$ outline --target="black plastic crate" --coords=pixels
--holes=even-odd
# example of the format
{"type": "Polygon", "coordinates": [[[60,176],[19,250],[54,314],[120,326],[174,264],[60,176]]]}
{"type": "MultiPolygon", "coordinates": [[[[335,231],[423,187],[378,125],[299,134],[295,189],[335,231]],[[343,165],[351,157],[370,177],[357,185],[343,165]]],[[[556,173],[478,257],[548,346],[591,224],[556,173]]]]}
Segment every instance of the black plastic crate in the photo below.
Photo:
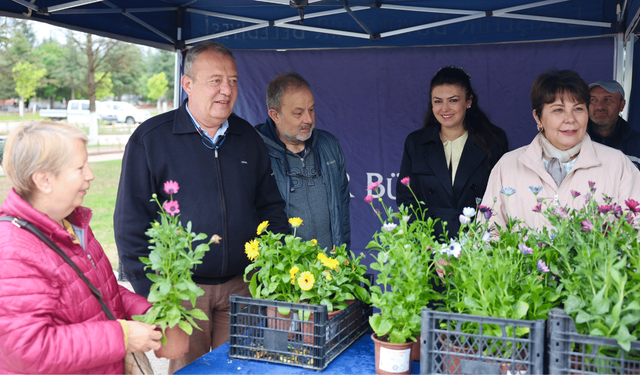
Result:
{"type": "Polygon", "coordinates": [[[328,364],[361,336],[370,331],[369,318],[372,313],[372,307],[359,300],[329,320],[326,306],[291,303],[242,297],[233,294],[230,298],[230,329],[229,356],[233,358],[264,361],[295,366],[322,371],[328,364]],[[290,309],[291,313],[286,317],[276,316],[277,307],[290,309]],[[301,311],[313,312],[313,316],[307,321],[300,318],[301,311]]]}
{"type": "Polygon", "coordinates": [[[422,309],[420,374],[475,374],[528,375],[544,373],[544,358],[545,320],[530,321],[496,318],[434,311],[427,309],[422,309]],[[516,338],[516,329],[529,331],[525,338],[516,338]],[[501,335],[489,334],[496,331],[501,335]]]}
{"type": "Polygon", "coordinates": [[[622,350],[615,339],[581,334],[577,333],[573,319],[560,309],[552,309],[549,315],[549,372],[553,374],[640,374],[640,341],[631,342],[631,347],[629,352],[622,350]]]}

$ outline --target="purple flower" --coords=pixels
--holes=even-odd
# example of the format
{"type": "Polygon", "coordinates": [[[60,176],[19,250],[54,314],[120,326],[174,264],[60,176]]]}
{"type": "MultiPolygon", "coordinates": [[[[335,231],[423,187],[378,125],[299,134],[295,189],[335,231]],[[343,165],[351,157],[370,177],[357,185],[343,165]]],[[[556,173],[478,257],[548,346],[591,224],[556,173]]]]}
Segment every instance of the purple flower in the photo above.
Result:
{"type": "Polygon", "coordinates": [[[610,205],[613,199],[613,198],[603,193],[603,198],[606,204],[610,205]]]}
{"type": "Polygon", "coordinates": [[[459,216],[459,220],[461,224],[465,225],[470,223],[471,221],[472,220],[468,217],[462,214],[460,215],[459,216]]]}
{"type": "Polygon", "coordinates": [[[586,231],[588,232],[592,230],[594,226],[590,221],[590,220],[587,219],[579,223],[582,225],[582,230],[586,231]]]}
{"type": "Polygon", "coordinates": [[[492,211],[490,207],[482,205],[480,205],[479,207],[478,205],[478,209],[484,216],[486,220],[490,219],[492,215],[492,211]]]}
{"type": "Polygon", "coordinates": [[[373,197],[372,195],[367,195],[364,199],[364,200],[366,203],[370,203],[370,204],[372,203],[374,198],[373,197]]]}
{"type": "Polygon", "coordinates": [[[597,207],[600,213],[605,214],[606,214],[612,210],[612,206],[610,205],[602,205],[597,207]]]}
{"type": "Polygon", "coordinates": [[[542,205],[541,204],[537,204],[532,210],[534,212],[540,212],[542,208],[542,205]]]}
{"type": "Polygon", "coordinates": [[[563,219],[568,219],[569,217],[565,209],[559,206],[555,208],[553,213],[563,219]]]}
{"type": "Polygon", "coordinates": [[[482,198],[476,197],[475,199],[476,205],[480,205],[481,201],[482,203],[482,198]]]}
{"type": "Polygon", "coordinates": [[[533,253],[533,249],[523,244],[519,244],[518,247],[520,250],[522,254],[527,255],[532,255],[533,253]]]}
{"type": "Polygon", "coordinates": [[[535,186],[529,186],[528,188],[533,194],[537,196],[537,194],[541,191],[543,187],[541,186],[533,187],[535,186]]]}
{"type": "Polygon", "coordinates": [[[538,246],[541,248],[550,246],[549,245],[549,244],[545,242],[542,242],[538,243],[538,246]]]}
{"type": "Polygon", "coordinates": [[[618,217],[622,214],[622,207],[616,203],[615,202],[612,206],[612,210],[614,214],[618,217]]]}
{"type": "Polygon", "coordinates": [[[506,187],[501,189],[501,193],[507,196],[508,197],[516,193],[515,189],[514,189],[510,187],[506,187]]]}
{"type": "Polygon", "coordinates": [[[571,194],[574,199],[580,196],[581,194],[580,192],[573,190],[571,190],[571,194]]]}
{"type": "Polygon", "coordinates": [[[550,271],[546,264],[540,258],[537,263],[537,269],[542,273],[549,273],[550,271]]]}

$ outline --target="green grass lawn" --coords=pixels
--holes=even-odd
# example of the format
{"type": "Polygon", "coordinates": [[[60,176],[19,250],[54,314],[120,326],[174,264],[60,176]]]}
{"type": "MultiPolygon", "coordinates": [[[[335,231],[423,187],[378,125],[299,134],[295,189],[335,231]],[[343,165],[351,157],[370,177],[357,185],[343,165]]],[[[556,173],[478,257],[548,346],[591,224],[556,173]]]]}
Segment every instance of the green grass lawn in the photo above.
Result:
{"type": "MultiPolygon", "coordinates": [[[[96,237],[102,246],[110,261],[115,270],[118,264],[118,259],[113,230],[113,216],[121,167],[121,160],[109,161],[90,163],[90,166],[95,175],[95,179],[91,182],[91,187],[84,199],[83,206],[89,207],[93,210],[93,214],[91,222],[91,227],[96,237]]],[[[0,177],[0,202],[3,202],[11,187],[11,183],[7,177],[0,177]]]]}

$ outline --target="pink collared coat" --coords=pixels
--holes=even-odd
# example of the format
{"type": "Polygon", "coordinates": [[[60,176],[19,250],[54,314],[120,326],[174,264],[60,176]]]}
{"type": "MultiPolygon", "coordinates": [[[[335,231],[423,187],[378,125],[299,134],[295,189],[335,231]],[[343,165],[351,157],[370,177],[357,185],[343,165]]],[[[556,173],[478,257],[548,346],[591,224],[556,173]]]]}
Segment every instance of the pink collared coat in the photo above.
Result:
{"type": "Polygon", "coordinates": [[[563,207],[580,209],[585,204],[585,196],[589,193],[589,180],[595,183],[596,192],[593,196],[599,204],[603,204],[603,193],[615,199],[612,200],[624,207],[624,201],[631,198],[640,201],[640,172],[623,153],[615,149],[591,141],[589,135],[585,134],[580,153],[573,167],[559,187],[544,167],[542,160],[542,148],[539,141],[540,133],[530,144],[505,154],[492,170],[482,204],[493,208],[493,215],[491,221],[502,226],[507,222],[507,215],[524,220],[528,226],[539,229],[547,224],[540,213],[532,211],[537,204],[536,197],[529,189],[530,186],[542,188],[537,198],[544,198],[548,205],[556,203],[563,207]],[[514,188],[516,193],[509,197],[501,193],[501,188],[514,188]],[[574,199],[572,190],[582,194],[574,199]]]}
{"type": "MultiPolygon", "coordinates": [[[[121,324],[108,319],[87,286],[63,259],[34,235],[7,222],[0,222],[0,373],[122,374],[123,370],[123,358],[126,352],[121,324]]],[[[88,208],[78,207],[68,218],[71,223],[83,230],[86,253],[80,245],[73,243],[71,236],[64,228],[44,214],[36,210],[12,190],[0,208],[0,215],[18,216],[31,222],[56,243],[74,261],[87,277],[103,294],[106,302],[117,319],[130,319],[131,315],[143,314],[151,305],[143,298],[118,285],[109,261],[101,246],[95,238],[89,226],[92,213],[88,208]]]]}

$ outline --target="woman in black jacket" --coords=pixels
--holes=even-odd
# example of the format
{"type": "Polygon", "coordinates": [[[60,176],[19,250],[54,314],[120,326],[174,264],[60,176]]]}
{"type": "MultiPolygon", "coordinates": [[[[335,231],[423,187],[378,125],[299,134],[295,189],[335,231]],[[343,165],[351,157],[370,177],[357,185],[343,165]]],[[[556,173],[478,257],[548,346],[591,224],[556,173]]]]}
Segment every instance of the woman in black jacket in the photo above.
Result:
{"type": "Polygon", "coordinates": [[[471,86],[469,73],[462,68],[453,66],[448,66],[440,69],[431,81],[429,107],[422,129],[412,132],[406,139],[399,178],[397,184],[397,204],[418,206],[416,201],[408,188],[401,182],[406,176],[410,177],[410,185],[416,195],[422,209],[427,209],[425,217],[438,218],[442,222],[436,224],[434,229],[438,240],[445,242],[450,238],[455,238],[460,226],[459,217],[464,207],[476,207],[476,198],[481,198],[484,194],[491,169],[504,153],[508,152],[508,142],[504,131],[491,123],[487,117],[478,106],[478,99],[471,86]]]}

